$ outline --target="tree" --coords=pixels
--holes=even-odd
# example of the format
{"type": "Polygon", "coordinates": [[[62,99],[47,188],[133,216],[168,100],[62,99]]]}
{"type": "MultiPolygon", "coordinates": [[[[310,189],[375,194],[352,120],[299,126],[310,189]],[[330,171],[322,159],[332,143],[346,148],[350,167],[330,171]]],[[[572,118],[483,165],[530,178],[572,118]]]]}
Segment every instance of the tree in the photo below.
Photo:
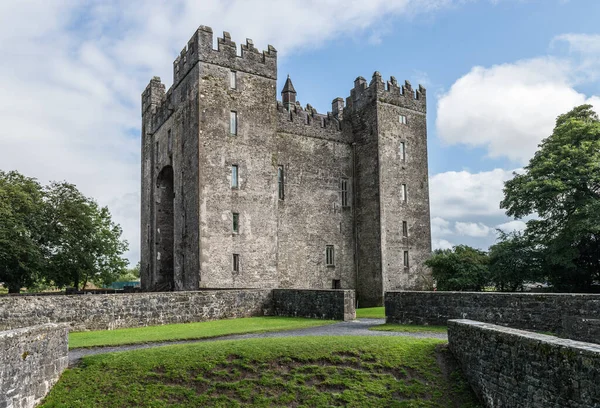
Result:
{"type": "Polygon", "coordinates": [[[48,277],[59,287],[70,285],[83,289],[88,281],[100,284],[109,284],[116,280],[119,275],[123,273],[128,262],[122,256],[128,246],[126,241],[120,239],[122,231],[119,225],[112,222],[110,213],[107,207],[99,207],[95,201],[84,196],[74,185],[65,182],[59,183],[54,182],[47,188],[49,229],[52,249],[47,270],[48,277]]]}
{"type": "Polygon", "coordinates": [[[520,232],[513,232],[509,234],[499,230],[499,242],[489,248],[489,264],[490,280],[495,286],[497,290],[510,292],[522,289],[524,282],[531,281],[536,281],[542,279],[541,256],[540,248],[530,242],[524,234],[520,232]]]}
{"type": "Polygon", "coordinates": [[[432,269],[432,276],[436,281],[438,290],[447,291],[481,291],[488,282],[488,258],[486,252],[464,245],[455,246],[451,249],[439,250],[435,250],[432,255],[424,264],[432,269]]]}
{"type": "Polygon", "coordinates": [[[44,216],[44,194],[41,186],[35,179],[26,177],[15,171],[7,172],[0,171],[0,279],[8,288],[10,293],[19,293],[22,287],[29,286],[39,279],[40,271],[43,267],[45,257],[44,216]]]}
{"type": "Polygon", "coordinates": [[[539,149],[521,174],[517,174],[513,179],[505,183],[504,191],[505,197],[501,204],[509,216],[517,218],[533,215],[539,218],[527,222],[525,234],[532,244],[543,249],[542,263],[549,280],[557,290],[576,291],[588,291],[594,281],[600,280],[600,121],[590,105],[582,105],[557,118],[556,125],[552,135],[542,141],[539,149]]]}
{"type": "Polygon", "coordinates": [[[134,267],[128,268],[126,269],[124,273],[120,275],[117,279],[117,282],[129,282],[138,280],[140,277],[140,262],[138,262],[134,267]]]}

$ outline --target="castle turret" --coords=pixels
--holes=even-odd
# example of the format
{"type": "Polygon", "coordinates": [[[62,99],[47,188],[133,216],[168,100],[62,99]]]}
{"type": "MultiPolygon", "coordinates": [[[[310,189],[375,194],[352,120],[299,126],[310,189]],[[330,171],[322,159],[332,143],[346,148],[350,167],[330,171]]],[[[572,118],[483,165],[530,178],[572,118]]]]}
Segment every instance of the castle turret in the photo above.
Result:
{"type": "Polygon", "coordinates": [[[282,101],[285,108],[289,111],[292,105],[295,105],[296,101],[296,96],[297,92],[295,90],[289,75],[288,76],[283,89],[281,93],[282,95],[282,101]]]}

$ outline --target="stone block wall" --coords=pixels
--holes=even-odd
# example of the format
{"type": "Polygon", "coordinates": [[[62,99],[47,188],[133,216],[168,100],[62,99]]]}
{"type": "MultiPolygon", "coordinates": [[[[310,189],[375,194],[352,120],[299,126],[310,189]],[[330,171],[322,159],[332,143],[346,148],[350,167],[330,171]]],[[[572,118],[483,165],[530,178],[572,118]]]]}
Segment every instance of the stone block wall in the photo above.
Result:
{"type": "Polygon", "coordinates": [[[237,289],[235,290],[212,290],[185,292],[138,293],[130,294],[33,296],[22,297],[4,296],[0,297],[0,330],[4,330],[48,323],[68,323],[71,331],[99,330],[193,322],[230,318],[257,316],[270,314],[271,302],[271,289],[237,289]]]}
{"type": "Polygon", "coordinates": [[[597,385],[600,381],[600,345],[575,341],[469,320],[449,320],[448,325],[449,348],[459,362],[467,379],[486,407],[537,408],[591,408],[600,406],[600,389],[597,385]]]}
{"type": "Polygon", "coordinates": [[[600,294],[554,294],[520,293],[460,292],[423,292],[402,291],[398,292],[386,292],[385,299],[387,323],[445,325],[448,319],[468,319],[528,330],[554,333],[562,337],[567,337],[575,340],[600,343],[600,294]]]}
{"type": "Polygon", "coordinates": [[[273,289],[273,313],[280,316],[292,316],[314,318],[337,320],[352,320],[356,318],[355,307],[355,290],[314,290],[292,289],[273,289]]]}
{"type": "Polygon", "coordinates": [[[46,324],[36,326],[0,332],[0,408],[26,408],[33,407],[40,402],[57,380],[68,364],[68,333],[66,325],[54,324],[46,324]]]}

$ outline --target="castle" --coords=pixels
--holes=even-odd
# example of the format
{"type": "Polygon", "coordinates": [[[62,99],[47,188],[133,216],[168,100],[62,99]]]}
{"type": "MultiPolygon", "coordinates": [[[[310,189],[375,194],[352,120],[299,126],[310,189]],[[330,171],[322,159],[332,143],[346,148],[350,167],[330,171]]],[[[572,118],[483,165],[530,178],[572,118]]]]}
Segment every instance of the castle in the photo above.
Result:
{"type": "Polygon", "coordinates": [[[241,47],[241,57],[227,32],[217,41],[218,49],[213,49],[213,29],[201,25],[174,63],[173,84],[167,92],[158,77],[152,79],[142,95],[141,279],[143,290],[196,290],[200,288],[290,288],[356,289],[359,307],[381,305],[385,291],[420,288],[429,272],[422,266],[431,249],[427,154],[426,91],[420,85],[415,93],[408,81],[401,87],[393,76],[386,84],[377,71],[369,82],[358,76],[348,98],[334,98],[331,112],[322,115],[309,105],[304,108],[296,101],[296,91],[289,76],[281,93],[282,101],[277,100],[277,51],[270,44],[266,52],[259,52],[249,39],[241,47]]]}

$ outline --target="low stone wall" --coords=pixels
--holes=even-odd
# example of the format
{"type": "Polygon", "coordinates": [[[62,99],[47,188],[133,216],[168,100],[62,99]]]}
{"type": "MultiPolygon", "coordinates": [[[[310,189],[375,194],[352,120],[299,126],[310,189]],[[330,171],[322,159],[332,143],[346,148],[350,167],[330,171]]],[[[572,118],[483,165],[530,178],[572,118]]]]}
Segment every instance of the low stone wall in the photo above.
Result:
{"type": "Polygon", "coordinates": [[[273,289],[273,308],[274,314],[281,316],[293,316],[324,319],[339,320],[352,320],[356,318],[355,305],[355,290],[318,290],[296,289],[273,289]]]}
{"type": "Polygon", "coordinates": [[[576,340],[600,343],[600,294],[559,294],[472,292],[424,292],[403,291],[399,292],[386,292],[385,297],[387,323],[445,325],[448,319],[468,319],[528,330],[550,332],[576,340]]]}
{"type": "Polygon", "coordinates": [[[448,325],[449,348],[459,362],[467,379],[486,407],[537,408],[557,407],[564,408],[585,408],[600,407],[600,345],[575,341],[469,320],[449,320],[448,325]]]}
{"type": "Polygon", "coordinates": [[[209,290],[186,292],[136,293],[128,294],[33,296],[22,297],[4,296],[0,297],[0,330],[31,326],[46,323],[68,323],[72,331],[97,330],[192,322],[229,318],[257,316],[271,313],[271,289],[241,289],[239,290],[209,290]]]}
{"type": "Polygon", "coordinates": [[[0,332],[0,408],[25,408],[34,407],[50,390],[68,364],[68,333],[66,325],[52,324],[46,324],[37,326],[0,332]]]}

